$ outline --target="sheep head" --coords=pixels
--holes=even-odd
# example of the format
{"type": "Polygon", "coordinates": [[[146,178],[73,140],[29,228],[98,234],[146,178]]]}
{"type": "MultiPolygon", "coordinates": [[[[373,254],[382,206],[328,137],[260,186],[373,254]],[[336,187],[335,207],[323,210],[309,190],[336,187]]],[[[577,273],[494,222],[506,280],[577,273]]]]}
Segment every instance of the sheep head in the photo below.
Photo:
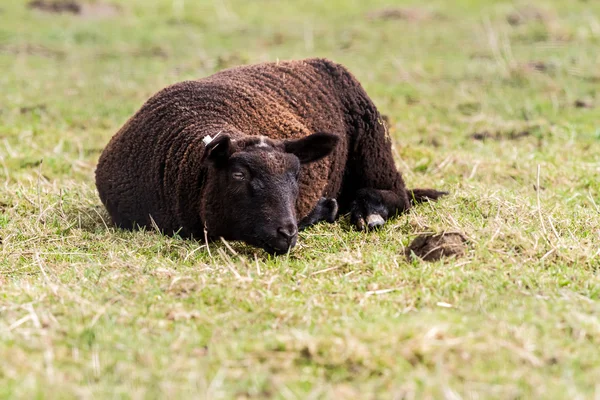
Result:
{"type": "Polygon", "coordinates": [[[207,168],[203,191],[203,200],[200,215],[206,225],[209,235],[230,240],[241,240],[275,254],[285,253],[296,244],[298,229],[295,209],[299,188],[298,182],[302,164],[307,164],[324,158],[334,149],[338,141],[338,136],[327,133],[316,133],[299,139],[287,140],[275,140],[260,136],[248,136],[238,139],[234,139],[228,135],[222,133],[207,142],[204,150],[203,161],[207,168]]]}

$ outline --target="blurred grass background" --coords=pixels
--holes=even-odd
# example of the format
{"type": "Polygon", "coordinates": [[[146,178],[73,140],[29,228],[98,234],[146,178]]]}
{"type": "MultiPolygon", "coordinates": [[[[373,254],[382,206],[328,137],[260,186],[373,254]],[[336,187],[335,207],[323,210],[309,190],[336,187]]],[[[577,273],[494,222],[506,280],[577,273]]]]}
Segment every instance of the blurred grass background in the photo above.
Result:
{"type": "Polygon", "coordinates": [[[591,398],[600,396],[599,214],[600,194],[600,2],[590,0],[517,2],[473,0],[439,1],[287,1],[267,0],[187,1],[181,0],[60,2],[19,0],[0,3],[0,330],[0,397],[41,398],[88,397],[325,398],[591,398]],[[234,65],[317,56],[344,63],[358,78],[389,121],[396,159],[410,186],[446,188],[453,194],[438,204],[419,207],[389,223],[382,231],[366,235],[350,230],[346,220],[309,229],[291,255],[274,259],[255,249],[233,243],[236,254],[215,243],[209,255],[203,243],[164,237],[152,232],[122,232],[109,226],[93,186],[93,169],[104,144],[149,96],[170,83],[202,77],[234,65]],[[420,232],[460,231],[470,239],[465,258],[429,263],[405,260],[404,247],[420,232]],[[70,11],[56,12],[56,4],[69,4],[70,11]]]}

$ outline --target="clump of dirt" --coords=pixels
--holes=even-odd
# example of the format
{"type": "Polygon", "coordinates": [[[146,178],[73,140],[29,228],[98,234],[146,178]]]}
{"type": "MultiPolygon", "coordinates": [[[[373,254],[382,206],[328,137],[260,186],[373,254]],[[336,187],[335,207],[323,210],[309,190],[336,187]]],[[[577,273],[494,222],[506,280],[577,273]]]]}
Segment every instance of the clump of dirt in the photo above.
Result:
{"type": "Polygon", "coordinates": [[[49,13],[66,13],[76,15],[85,18],[104,18],[113,17],[119,14],[119,8],[113,4],[102,2],[85,3],[72,0],[34,0],[28,3],[29,8],[49,13]]]}
{"type": "Polygon", "coordinates": [[[426,261],[436,261],[444,257],[450,257],[452,256],[459,257],[464,255],[466,251],[466,239],[461,233],[455,232],[449,232],[438,234],[424,234],[419,236],[413,240],[406,250],[406,255],[409,260],[416,256],[426,261]]]}
{"type": "Polygon", "coordinates": [[[438,19],[442,19],[442,15],[423,8],[403,8],[389,7],[386,8],[375,10],[367,14],[367,18],[371,20],[403,20],[411,22],[420,22],[438,19]]]}
{"type": "Polygon", "coordinates": [[[521,7],[507,14],[506,19],[509,24],[513,26],[522,25],[526,23],[535,21],[540,22],[548,22],[553,18],[552,14],[545,10],[534,6],[529,5],[527,6],[521,7]]]}
{"type": "Polygon", "coordinates": [[[594,104],[592,100],[588,99],[579,99],[574,102],[574,106],[577,108],[583,108],[590,109],[594,108],[594,104]]]}
{"type": "Polygon", "coordinates": [[[36,104],[38,105],[26,106],[20,107],[19,110],[21,114],[37,113],[41,113],[46,112],[47,108],[46,104],[36,104]]]}
{"type": "Polygon", "coordinates": [[[554,75],[558,70],[558,65],[554,63],[541,61],[530,61],[532,62],[515,63],[510,66],[510,70],[511,78],[516,81],[526,80],[537,74],[554,75]]]}
{"type": "Polygon", "coordinates": [[[430,136],[423,137],[419,140],[419,144],[420,144],[437,148],[441,147],[442,143],[438,140],[438,138],[433,135],[428,135],[430,136]]]}
{"type": "Polygon", "coordinates": [[[531,135],[531,132],[528,130],[504,132],[500,131],[492,132],[485,130],[484,131],[476,132],[470,135],[471,139],[479,141],[494,140],[500,141],[501,140],[517,140],[531,135]]]}
{"type": "Polygon", "coordinates": [[[530,62],[523,65],[524,68],[540,72],[547,72],[553,69],[553,65],[550,64],[543,61],[532,61],[534,62],[530,62]]]}

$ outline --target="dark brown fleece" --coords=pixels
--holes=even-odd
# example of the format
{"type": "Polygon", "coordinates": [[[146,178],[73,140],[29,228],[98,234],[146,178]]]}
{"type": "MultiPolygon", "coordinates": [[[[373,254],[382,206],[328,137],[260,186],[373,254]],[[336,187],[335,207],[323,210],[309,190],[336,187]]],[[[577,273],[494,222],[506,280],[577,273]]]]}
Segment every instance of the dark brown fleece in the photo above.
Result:
{"type": "Polygon", "coordinates": [[[322,160],[302,167],[297,210],[298,221],[307,215],[322,197],[337,198],[342,210],[349,207],[358,189],[368,187],[395,192],[401,200],[400,209],[409,207],[408,197],[401,177],[394,166],[390,145],[380,114],[359,83],[343,66],[323,59],[269,63],[233,68],[200,80],[177,83],[164,89],[149,99],[112,139],[102,154],[96,172],[96,183],[101,198],[116,225],[130,229],[136,224],[150,227],[154,223],[166,233],[177,232],[184,236],[203,237],[204,194],[203,176],[206,170],[202,163],[204,150],[203,137],[221,132],[228,133],[240,148],[255,140],[247,135],[263,135],[273,139],[298,138],[317,132],[337,134],[341,138],[334,152],[322,160]]]}

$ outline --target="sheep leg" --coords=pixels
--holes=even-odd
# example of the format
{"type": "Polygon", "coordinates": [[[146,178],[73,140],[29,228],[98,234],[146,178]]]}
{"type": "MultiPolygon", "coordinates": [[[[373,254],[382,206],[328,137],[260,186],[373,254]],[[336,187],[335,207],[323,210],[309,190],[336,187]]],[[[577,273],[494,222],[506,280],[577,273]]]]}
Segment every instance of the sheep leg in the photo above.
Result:
{"type": "Polygon", "coordinates": [[[364,188],[357,191],[355,199],[350,206],[350,219],[352,224],[359,230],[371,230],[376,229],[383,225],[388,218],[407,209],[409,203],[403,196],[401,197],[394,192],[389,190],[382,190],[370,188],[364,188]]]}
{"type": "Polygon", "coordinates": [[[358,123],[359,128],[353,135],[349,150],[349,157],[346,167],[347,172],[344,181],[342,194],[339,199],[343,212],[350,212],[350,222],[359,230],[375,229],[383,225],[387,219],[408,210],[411,206],[405,184],[400,173],[396,168],[392,153],[391,142],[383,122],[379,120],[377,112],[373,105],[372,116],[377,119],[369,123],[358,123]]]}
{"type": "Polygon", "coordinates": [[[330,223],[334,222],[337,216],[338,210],[338,205],[336,199],[332,198],[327,198],[321,197],[314,209],[304,218],[300,221],[299,226],[299,231],[306,228],[321,221],[326,221],[330,223]]]}

